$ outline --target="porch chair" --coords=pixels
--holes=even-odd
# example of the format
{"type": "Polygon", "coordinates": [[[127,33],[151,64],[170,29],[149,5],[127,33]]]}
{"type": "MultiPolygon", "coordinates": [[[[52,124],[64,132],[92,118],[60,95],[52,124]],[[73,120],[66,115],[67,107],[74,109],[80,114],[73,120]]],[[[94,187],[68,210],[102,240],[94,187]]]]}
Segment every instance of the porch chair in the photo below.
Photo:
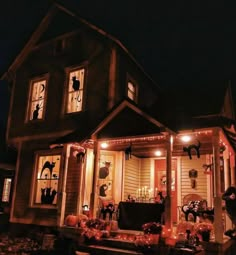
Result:
{"type": "Polygon", "coordinates": [[[116,217],[114,217],[117,213],[117,207],[118,207],[113,199],[105,199],[99,198],[99,209],[98,207],[99,213],[99,218],[103,218],[101,219],[106,220],[108,216],[109,221],[110,221],[116,217]]]}
{"type": "Polygon", "coordinates": [[[200,196],[201,195],[196,194],[192,193],[194,194],[188,194],[183,197],[183,203],[181,209],[184,214],[186,222],[187,221],[189,220],[189,216],[192,215],[193,217],[193,221],[196,222],[198,216],[201,216],[201,212],[202,212],[207,210],[207,201],[200,196]]]}

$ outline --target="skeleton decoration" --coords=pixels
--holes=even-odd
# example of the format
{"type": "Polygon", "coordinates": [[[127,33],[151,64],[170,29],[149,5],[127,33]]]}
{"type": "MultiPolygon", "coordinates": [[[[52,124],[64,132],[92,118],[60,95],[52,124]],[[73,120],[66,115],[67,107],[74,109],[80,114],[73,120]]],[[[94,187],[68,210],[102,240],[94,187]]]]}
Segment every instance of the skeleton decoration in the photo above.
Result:
{"type": "Polygon", "coordinates": [[[196,153],[198,158],[200,158],[200,150],[201,144],[199,140],[197,140],[198,142],[197,146],[196,144],[192,144],[187,147],[183,147],[183,151],[188,153],[189,159],[192,159],[192,150],[195,150],[196,153]]]}

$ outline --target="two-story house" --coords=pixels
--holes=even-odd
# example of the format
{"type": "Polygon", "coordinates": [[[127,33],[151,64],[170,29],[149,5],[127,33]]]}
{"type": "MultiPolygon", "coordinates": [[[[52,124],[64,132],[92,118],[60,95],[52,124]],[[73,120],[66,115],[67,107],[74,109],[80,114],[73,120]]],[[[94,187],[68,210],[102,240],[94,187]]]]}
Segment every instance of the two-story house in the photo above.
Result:
{"type": "MultiPolygon", "coordinates": [[[[18,151],[13,199],[10,219],[11,223],[31,224],[47,226],[63,226],[67,215],[81,213],[84,205],[88,205],[91,217],[99,217],[101,201],[112,201],[116,204],[131,197],[138,202],[153,202],[160,191],[166,196],[165,209],[165,224],[170,226],[181,219],[180,210],[184,197],[190,194],[197,194],[208,202],[208,206],[214,207],[215,214],[216,240],[222,242],[224,233],[222,218],[221,195],[229,185],[235,185],[235,125],[230,86],[223,87],[219,94],[221,100],[216,100],[219,106],[210,111],[211,102],[201,101],[199,108],[193,107],[192,100],[201,90],[196,90],[191,96],[184,90],[185,98],[178,91],[174,91],[174,96],[167,94],[155,84],[130,53],[117,39],[79,17],[76,12],[58,4],[54,4],[3,77],[12,84],[12,93],[8,123],[7,139],[9,143],[14,144],[18,151]],[[191,140],[183,140],[188,135],[191,140]],[[181,104],[190,100],[188,105],[181,104]],[[182,108],[177,108],[179,101],[182,108]]],[[[206,94],[208,89],[204,87],[206,94]]]]}

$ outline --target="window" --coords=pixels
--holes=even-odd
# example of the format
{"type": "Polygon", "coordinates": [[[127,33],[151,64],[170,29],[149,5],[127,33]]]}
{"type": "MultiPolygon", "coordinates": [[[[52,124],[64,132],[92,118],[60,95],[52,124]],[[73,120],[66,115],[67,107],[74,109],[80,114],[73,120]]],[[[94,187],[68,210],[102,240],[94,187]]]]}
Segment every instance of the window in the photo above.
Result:
{"type": "Polygon", "coordinates": [[[82,69],[75,69],[69,72],[68,77],[68,82],[67,101],[67,113],[70,113],[82,111],[83,94],[84,84],[84,75],[85,69],[81,68],[82,69]]]}
{"type": "Polygon", "coordinates": [[[31,121],[39,120],[44,118],[45,104],[45,99],[47,83],[47,79],[45,78],[41,78],[43,79],[39,79],[32,81],[31,80],[30,98],[29,103],[28,120],[33,120],[31,121]]]}
{"type": "Polygon", "coordinates": [[[58,183],[60,179],[60,170],[61,156],[58,152],[58,154],[54,154],[38,155],[36,166],[35,183],[37,185],[33,185],[35,189],[34,192],[34,199],[33,201],[34,205],[56,205],[57,201],[58,183]]]}
{"type": "Polygon", "coordinates": [[[11,189],[12,179],[10,178],[5,178],[4,181],[2,196],[2,202],[9,202],[10,198],[10,193],[11,189]]]}
{"type": "Polygon", "coordinates": [[[128,81],[127,95],[129,99],[133,100],[131,101],[136,101],[137,97],[137,89],[136,85],[135,85],[130,81],[128,81]]]}

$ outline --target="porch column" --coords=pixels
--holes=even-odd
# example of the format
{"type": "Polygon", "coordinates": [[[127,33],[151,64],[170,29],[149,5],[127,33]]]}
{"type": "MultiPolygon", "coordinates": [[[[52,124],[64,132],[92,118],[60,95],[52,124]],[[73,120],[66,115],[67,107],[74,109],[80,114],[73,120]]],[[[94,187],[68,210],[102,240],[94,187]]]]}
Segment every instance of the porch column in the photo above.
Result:
{"type": "Polygon", "coordinates": [[[172,169],[171,165],[172,161],[171,138],[172,137],[168,134],[166,141],[166,170],[167,182],[166,186],[167,188],[165,202],[165,226],[168,228],[172,228],[172,215],[171,204],[172,206],[171,197],[171,183],[172,173],[171,169],[172,169]]]}
{"type": "Polygon", "coordinates": [[[230,155],[230,171],[231,185],[234,186],[236,185],[235,178],[236,178],[235,173],[235,156],[232,152],[232,155],[230,155]]]}
{"type": "Polygon", "coordinates": [[[229,170],[230,172],[229,165],[229,155],[228,146],[223,153],[224,167],[224,172],[225,186],[225,190],[229,187],[231,183],[230,178],[230,174],[229,170]]]}
{"type": "Polygon", "coordinates": [[[92,191],[90,197],[90,205],[91,217],[95,217],[96,215],[96,207],[95,207],[97,195],[96,193],[97,183],[98,170],[99,164],[99,155],[100,151],[98,145],[99,147],[99,144],[96,138],[97,137],[93,138],[94,142],[94,169],[93,176],[92,187],[92,191]]]}
{"type": "Polygon", "coordinates": [[[213,167],[214,175],[214,224],[215,238],[215,242],[219,243],[223,243],[223,232],[222,211],[222,199],[221,188],[220,167],[220,148],[219,141],[220,143],[219,136],[219,132],[220,132],[219,128],[215,128],[213,132],[213,138],[212,136],[213,142],[213,155],[214,169],[213,167]]]}

